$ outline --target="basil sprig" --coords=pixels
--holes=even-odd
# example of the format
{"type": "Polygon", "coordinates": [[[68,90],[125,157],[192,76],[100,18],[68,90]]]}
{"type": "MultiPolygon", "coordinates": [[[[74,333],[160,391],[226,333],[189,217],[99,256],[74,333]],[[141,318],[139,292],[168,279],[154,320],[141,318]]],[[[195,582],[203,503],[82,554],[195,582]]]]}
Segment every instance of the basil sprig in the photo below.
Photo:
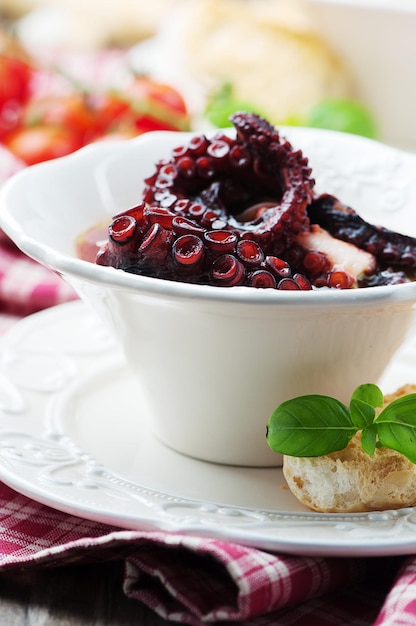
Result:
{"type": "Polygon", "coordinates": [[[356,433],[361,431],[361,444],[364,451],[372,456],[376,447],[386,447],[397,451],[416,464],[416,393],[409,394],[394,400],[377,413],[376,409],[383,408],[383,394],[378,386],[370,383],[361,385],[352,393],[349,407],[332,397],[317,394],[301,396],[285,401],[276,408],[268,422],[266,435],[269,446],[274,451],[285,455],[299,457],[313,457],[322,456],[345,448],[356,433]]]}

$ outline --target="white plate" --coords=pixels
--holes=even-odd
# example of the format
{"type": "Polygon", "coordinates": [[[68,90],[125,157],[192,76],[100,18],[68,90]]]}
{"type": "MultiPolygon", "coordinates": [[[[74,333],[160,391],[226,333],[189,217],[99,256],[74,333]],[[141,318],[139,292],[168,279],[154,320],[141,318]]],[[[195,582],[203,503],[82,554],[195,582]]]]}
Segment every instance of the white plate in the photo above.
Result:
{"type": "MultiPolygon", "coordinates": [[[[0,357],[0,479],[23,494],[65,512],[130,529],[156,529],[208,536],[273,550],[312,555],[379,555],[412,553],[416,548],[416,511],[412,509],[366,514],[340,515],[315,514],[300,505],[287,489],[280,469],[237,468],[206,463],[180,455],[155,440],[141,417],[140,398],[133,395],[134,382],[121,355],[94,315],[80,301],[43,311],[21,321],[2,339],[0,357]]],[[[396,360],[384,378],[383,390],[390,391],[401,383],[416,380],[416,364],[412,359],[412,346],[408,346],[396,360]]]]}

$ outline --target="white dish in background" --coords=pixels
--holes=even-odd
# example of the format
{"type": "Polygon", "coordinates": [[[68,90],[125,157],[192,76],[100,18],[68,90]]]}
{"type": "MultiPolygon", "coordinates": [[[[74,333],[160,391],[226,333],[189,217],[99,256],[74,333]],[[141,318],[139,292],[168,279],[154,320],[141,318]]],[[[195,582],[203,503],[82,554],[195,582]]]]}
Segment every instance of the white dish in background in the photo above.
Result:
{"type": "MultiPolygon", "coordinates": [[[[202,462],[176,453],[158,442],[150,433],[140,415],[140,396],[133,406],[126,391],[133,382],[122,356],[105,330],[83,303],[75,302],[50,309],[22,320],[3,337],[0,347],[0,479],[21,493],[61,511],[128,529],[161,530],[212,537],[265,549],[307,555],[352,556],[406,554],[415,552],[416,513],[414,509],[346,515],[312,513],[300,504],[285,486],[280,468],[240,468],[202,462]]],[[[384,391],[391,391],[403,382],[416,379],[416,366],[413,343],[398,356],[381,383],[384,391]]]]}
{"type": "Polygon", "coordinates": [[[416,109],[416,2],[412,0],[302,0],[308,10],[316,30],[350,67],[356,80],[358,95],[374,114],[381,130],[381,140],[405,149],[416,151],[416,126],[414,122],[414,113],[416,109]]]}

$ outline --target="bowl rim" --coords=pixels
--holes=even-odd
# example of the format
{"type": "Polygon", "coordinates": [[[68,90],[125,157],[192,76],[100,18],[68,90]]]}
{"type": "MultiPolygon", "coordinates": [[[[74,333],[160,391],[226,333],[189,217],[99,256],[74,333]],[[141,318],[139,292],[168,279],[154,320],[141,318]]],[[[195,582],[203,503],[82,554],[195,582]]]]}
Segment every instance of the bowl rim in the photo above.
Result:
{"type": "MultiPolygon", "coordinates": [[[[68,155],[27,167],[14,174],[4,184],[0,191],[0,226],[20,250],[36,261],[48,267],[65,278],[71,278],[134,293],[135,291],[158,297],[229,303],[296,306],[300,303],[306,302],[309,306],[345,305],[361,307],[366,304],[380,304],[387,300],[404,303],[416,302],[416,281],[402,284],[356,289],[334,290],[323,288],[310,291],[290,291],[271,289],[256,289],[245,286],[221,287],[182,282],[133,274],[111,267],[97,265],[41,243],[26,233],[21,223],[17,220],[9,203],[9,197],[16,187],[24,186],[27,178],[31,177],[40,169],[53,171],[75,161],[96,163],[110,155],[114,156],[116,150],[118,155],[136,144],[148,142],[156,135],[183,138],[202,133],[209,135],[218,132],[229,132],[234,129],[215,129],[208,131],[175,132],[171,131],[154,131],[128,140],[106,140],[88,145],[68,155]]],[[[345,141],[376,144],[399,154],[404,154],[416,160],[416,156],[401,150],[371,139],[330,130],[299,127],[290,127],[298,132],[320,135],[327,134],[342,136],[345,141]]],[[[278,126],[279,131],[283,136],[288,127],[278,126]]]]}

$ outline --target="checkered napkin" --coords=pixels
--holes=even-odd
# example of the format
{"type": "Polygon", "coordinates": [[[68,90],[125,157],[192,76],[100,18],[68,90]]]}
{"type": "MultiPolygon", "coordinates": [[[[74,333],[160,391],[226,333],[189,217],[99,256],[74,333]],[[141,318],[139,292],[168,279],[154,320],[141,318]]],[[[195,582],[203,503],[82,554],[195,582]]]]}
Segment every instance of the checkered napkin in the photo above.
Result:
{"type": "Polygon", "coordinates": [[[20,318],[48,307],[73,300],[76,296],[72,289],[55,273],[37,263],[20,252],[4,233],[0,230],[0,334],[4,332],[15,322],[20,318]]]}
{"type": "Polygon", "coordinates": [[[394,557],[377,559],[331,558],[314,558],[273,554],[231,543],[211,539],[158,532],[124,530],[65,514],[33,501],[0,483],[0,571],[13,568],[54,567],[71,563],[82,563],[121,559],[125,561],[124,590],[127,596],[144,603],[168,621],[197,626],[208,623],[223,625],[231,623],[250,626],[336,626],[403,625],[416,623],[416,593],[411,590],[416,577],[416,567],[411,559],[402,561],[394,557]],[[402,572],[393,586],[399,566],[402,572]],[[400,614],[400,622],[394,620],[400,614]]]}

